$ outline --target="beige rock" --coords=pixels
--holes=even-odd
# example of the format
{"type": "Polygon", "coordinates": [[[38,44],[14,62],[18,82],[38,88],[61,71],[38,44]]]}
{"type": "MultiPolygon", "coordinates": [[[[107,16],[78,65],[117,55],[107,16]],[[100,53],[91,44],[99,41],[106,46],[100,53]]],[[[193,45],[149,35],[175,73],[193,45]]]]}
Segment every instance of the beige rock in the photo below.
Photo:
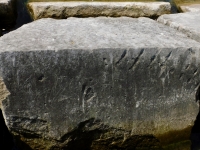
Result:
{"type": "Polygon", "coordinates": [[[180,6],[180,10],[183,12],[200,12],[200,4],[192,4],[190,5],[184,5],[180,6]]]}
{"type": "Polygon", "coordinates": [[[7,89],[5,84],[4,83],[3,79],[0,77],[0,109],[2,108],[1,104],[2,106],[2,102],[5,98],[6,100],[6,98],[10,93],[7,89]]]}
{"type": "Polygon", "coordinates": [[[170,3],[166,2],[153,2],[149,3],[139,2],[90,2],[30,2],[28,5],[30,11],[34,19],[47,18],[59,18],[59,19],[71,17],[91,17],[104,16],[108,16],[117,17],[122,16],[135,17],[133,18],[140,17],[155,17],[159,16],[163,14],[169,14],[170,12],[171,7],[170,3]]]}

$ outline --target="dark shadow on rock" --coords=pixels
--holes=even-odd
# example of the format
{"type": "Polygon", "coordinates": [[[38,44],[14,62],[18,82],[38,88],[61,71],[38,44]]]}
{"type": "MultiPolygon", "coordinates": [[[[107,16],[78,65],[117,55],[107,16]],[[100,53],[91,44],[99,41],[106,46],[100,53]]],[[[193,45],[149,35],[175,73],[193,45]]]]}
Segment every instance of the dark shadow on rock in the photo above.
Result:
{"type": "Polygon", "coordinates": [[[7,26],[6,30],[3,30],[3,34],[9,33],[11,31],[15,30],[25,24],[32,22],[33,20],[30,15],[26,6],[26,5],[28,1],[29,0],[16,0],[16,11],[17,17],[14,25],[13,23],[11,26],[7,26]]]}
{"type": "Polygon", "coordinates": [[[16,22],[15,28],[18,28],[25,24],[29,23],[33,21],[26,6],[26,5],[28,1],[29,0],[17,0],[17,14],[18,16],[16,22]]]}
{"type": "MultiPolygon", "coordinates": [[[[200,150],[200,110],[199,112],[194,123],[194,125],[192,129],[190,139],[192,144],[191,145],[191,150],[200,150]]],[[[196,93],[196,102],[199,102],[199,107],[200,105],[200,87],[199,87],[196,93]]]]}
{"type": "Polygon", "coordinates": [[[22,141],[21,140],[19,136],[16,136],[15,139],[17,147],[21,148],[19,149],[11,149],[14,150],[33,150],[29,145],[22,141]]]}
{"type": "Polygon", "coordinates": [[[179,11],[174,1],[175,0],[166,0],[166,2],[170,2],[171,6],[171,12],[172,14],[179,13],[179,11]]]}
{"type": "Polygon", "coordinates": [[[191,146],[191,150],[200,150],[200,112],[199,112],[196,119],[193,127],[191,133],[191,144],[192,142],[191,146]]]}
{"type": "Polygon", "coordinates": [[[62,144],[60,145],[63,150],[74,150],[78,149],[85,150],[136,150],[134,149],[141,150],[161,150],[162,148],[160,144],[159,140],[152,135],[131,135],[131,131],[128,131],[121,129],[110,127],[106,125],[102,122],[100,120],[96,120],[92,118],[93,119],[90,119],[80,123],[76,128],[62,137],[61,141],[58,142],[63,143],[65,143],[66,139],[68,141],[66,145],[61,146],[62,144]]]}
{"type": "Polygon", "coordinates": [[[3,148],[6,150],[14,150],[13,147],[14,149],[14,144],[12,135],[10,134],[8,130],[6,125],[5,124],[4,120],[1,109],[0,111],[0,149],[3,148]]]}
{"type": "Polygon", "coordinates": [[[4,29],[9,30],[9,29],[14,27],[16,23],[17,13],[16,1],[15,0],[11,0],[8,4],[4,6],[4,10],[3,14],[0,14],[0,29],[4,29]]]}

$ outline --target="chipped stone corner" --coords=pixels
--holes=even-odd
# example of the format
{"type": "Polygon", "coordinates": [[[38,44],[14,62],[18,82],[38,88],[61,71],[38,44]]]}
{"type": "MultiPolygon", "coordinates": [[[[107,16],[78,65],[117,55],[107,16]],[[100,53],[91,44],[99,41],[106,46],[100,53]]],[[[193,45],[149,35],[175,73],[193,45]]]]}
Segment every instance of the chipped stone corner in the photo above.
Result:
{"type": "Polygon", "coordinates": [[[0,77],[0,109],[2,109],[2,101],[6,99],[9,94],[10,96],[10,93],[7,88],[4,82],[2,77],[0,77]]]}

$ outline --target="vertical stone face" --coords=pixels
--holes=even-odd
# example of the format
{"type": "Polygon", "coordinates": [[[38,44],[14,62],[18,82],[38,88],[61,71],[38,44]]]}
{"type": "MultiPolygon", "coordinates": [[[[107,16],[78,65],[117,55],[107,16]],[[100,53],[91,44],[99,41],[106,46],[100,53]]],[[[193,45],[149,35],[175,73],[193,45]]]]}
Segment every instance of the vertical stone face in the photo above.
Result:
{"type": "Polygon", "coordinates": [[[0,28],[8,28],[12,27],[15,23],[17,15],[16,8],[16,0],[0,0],[0,28]]]}
{"type": "Polygon", "coordinates": [[[9,34],[3,36],[0,40],[0,64],[2,77],[8,90],[11,94],[4,100],[2,106],[7,124],[12,133],[33,149],[73,149],[73,147],[87,149],[102,149],[127,148],[160,149],[162,144],[166,145],[190,139],[189,138],[190,130],[198,112],[198,106],[195,99],[195,95],[200,83],[200,75],[199,68],[200,62],[199,58],[200,44],[175,30],[146,18],[133,19],[125,17],[117,18],[107,18],[102,17],[82,19],[72,18],[65,20],[42,19],[27,25],[9,34]],[[182,135],[180,138],[176,138],[175,134],[182,135]],[[18,36],[23,38],[12,38],[18,36]],[[10,41],[14,44],[9,45],[10,41]]]}
{"type": "Polygon", "coordinates": [[[171,6],[169,2],[116,2],[65,2],[30,2],[29,4],[28,2],[28,7],[34,19],[35,20],[43,18],[58,18],[60,19],[72,17],[96,17],[100,16],[117,17],[124,16],[136,18],[141,17],[152,17],[154,18],[159,16],[163,14],[169,14],[171,10],[171,6]]]}

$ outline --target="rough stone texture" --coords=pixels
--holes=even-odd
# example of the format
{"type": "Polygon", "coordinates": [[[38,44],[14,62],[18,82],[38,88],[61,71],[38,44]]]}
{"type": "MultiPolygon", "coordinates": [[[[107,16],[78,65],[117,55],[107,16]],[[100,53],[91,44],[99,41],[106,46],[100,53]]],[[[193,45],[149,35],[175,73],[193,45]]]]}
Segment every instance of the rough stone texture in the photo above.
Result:
{"type": "Polygon", "coordinates": [[[4,83],[2,78],[0,76],[0,110],[1,108],[2,102],[5,98],[6,100],[6,97],[10,94],[6,87],[6,85],[4,83]]]}
{"type": "Polygon", "coordinates": [[[135,2],[86,2],[32,2],[28,4],[29,9],[34,19],[47,18],[57,18],[62,19],[60,18],[77,17],[90,17],[105,16],[120,17],[118,16],[139,17],[144,17],[142,16],[151,17],[157,17],[163,14],[169,14],[171,10],[171,8],[170,3],[166,2],[151,2],[149,3],[135,2]]]}
{"type": "Polygon", "coordinates": [[[158,18],[157,21],[164,24],[176,29],[182,32],[188,36],[188,37],[193,39],[199,42],[200,42],[200,13],[191,12],[189,13],[181,13],[177,14],[163,15],[158,18]]]}
{"type": "Polygon", "coordinates": [[[200,12],[200,4],[190,4],[188,5],[184,5],[180,6],[180,10],[183,12],[200,12]]]}
{"type": "Polygon", "coordinates": [[[3,28],[7,28],[12,27],[15,23],[17,15],[16,10],[16,6],[15,4],[16,0],[0,0],[0,29],[3,28]]]}
{"type": "MultiPolygon", "coordinates": [[[[200,84],[200,73],[199,69],[200,61],[200,44],[178,31],[147,18],[134,19],[125,17],[115,18],[98,17],[100,18],[70,18],[66,20],[42,19],[26,25],[0,38],[0,61],[1,75],[10,94],[2,103],[2,107],[6,124],[17,139],[21,139],[23,147],[35,149],[102,149],[161,149],[161,146],[181,142],[186,143],[189,138],[191,127],[198,113],[198,105],[195,99],[196,92],[200,84]]],[[[178,147],[172,144],[171,146],[178,147]]]]}

